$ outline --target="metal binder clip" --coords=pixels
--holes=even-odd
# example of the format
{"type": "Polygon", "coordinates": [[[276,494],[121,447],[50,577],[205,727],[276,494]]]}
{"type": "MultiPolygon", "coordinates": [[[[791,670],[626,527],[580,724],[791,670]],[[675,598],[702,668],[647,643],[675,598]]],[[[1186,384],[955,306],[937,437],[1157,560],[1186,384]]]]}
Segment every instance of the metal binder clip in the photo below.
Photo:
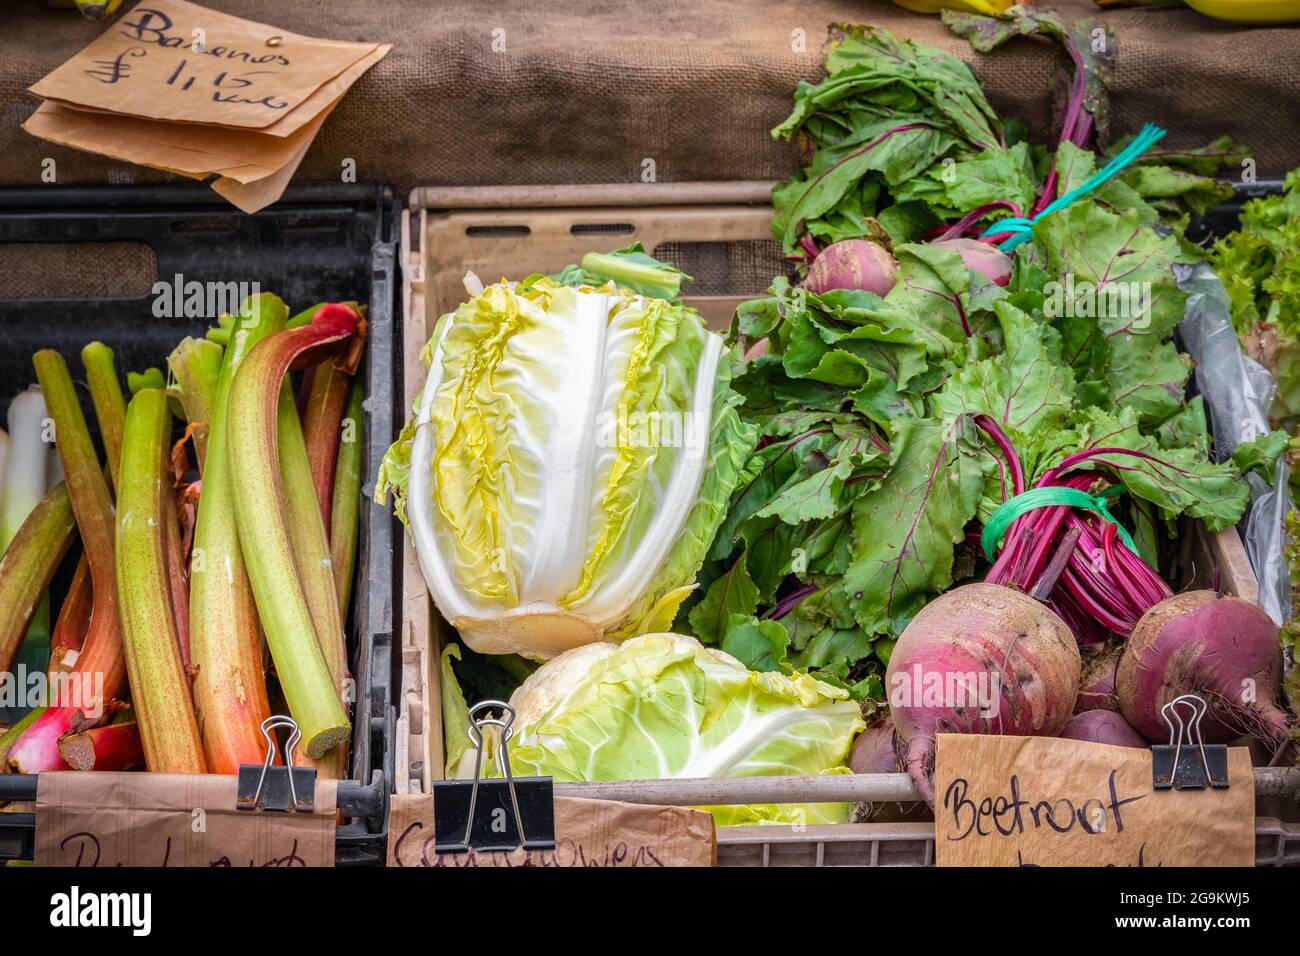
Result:
{"type": "Polygon", "coordinates": [[[490,700],[480,702],[470,709],[468,735],[476,750],[474,780],[437,781],[433,786],[435,849],[438,854],[480,850],[549,849],[555,847],[553,785],[550,777],[514,778],[510,767],[507,744],[513,732],[515,710],[506,702],[490,700]],[[502,731],[496,748],[503,779],[482,778],[482,769],[486,727],[498,727],[502,731]],[[478,716],[488,711],[500,711],[501,717],[478,716]]]}
{"type": "Polygon", "coordinates": [[[1227,789],[1229,785],[1226,745],[1205,745],[1201,731],[1201,722],[1208,709],[1206,702],[1197,695],[1187,694],[1173,699],[1162,708],[1161,715],[1171,732],[1168,745],[1152,745],[1153,788],[1158,790],[1167,789],[1204,789],[1207,783],[1214,789],[1227,789]],[[1185,734],[1188,750],[1195,748],[1199,760],[1182,760],[1185,734]],[[1179,710],[1180,705],[1189,708],[1191,713],[1190,724],[1186,726],[1179,710]]]}
{"type": "Polygon", "coordinates": [[[237,810],[247,810],[313,812],[316,772],[314,767],[294,768],[293,763],[293,752],[301,737],[300,728],[290,716],[274,715],[261,722],[261,730],[267,742],[266,757],[259,770],[258,765],[241,765],[238,773],[237,810]],[[284,766],[272,766],[278,746],[272,731],[283,727],[290,728],[291,732],[283,748],[284,766]]]}

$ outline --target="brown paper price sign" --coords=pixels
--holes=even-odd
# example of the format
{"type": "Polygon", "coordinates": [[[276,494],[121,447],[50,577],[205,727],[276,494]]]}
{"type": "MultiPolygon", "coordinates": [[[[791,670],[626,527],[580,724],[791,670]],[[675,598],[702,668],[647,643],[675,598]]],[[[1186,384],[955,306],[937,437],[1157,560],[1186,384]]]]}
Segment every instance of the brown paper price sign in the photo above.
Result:
{"type": "Polygon", "coordinates": [[[181,0],[143,0],[87,47],[30,88],[36,95],[69,103],[147,118],[265,129],[291,113],[321,87],[377,48],[375,43],[353,43],[306,37],[227,15],[181,0]]]}
{"type": "Polygon", "coordinates": [[[334,865],[337,781],[317,781],[313,813],[236,811],[236,776],[97,772],[45,772],[39,777],[36,806],[35,865],[42,866],[88,867],[139,866],[282,867],[334,865]]]}
{"type": "Polygon", "coordinates": [[[1249,754],[1243,747],[1228,749],[1228,789],[1154,790],[1152,783],[1152,760],[1150,751],[1051,738],[940,734],[936,759],[936,862],[942,866],[1252,866],[1254,862],[1254,786],[1249,754]]]}
{"type": "Polygon", "coordinates": [[[193,178],[219,176],[213,188],[241,209],[252,212],[279,198],[330,112],[359,78],[389,52],[391,46],[307,37],[217,12],[183,0],[142,0],[82,51],[29,88],[46,100],[22,126],[29,133],[50,141],[193,178]]]}
{"type": "Polygon", "coordinates": [[[430,795],[398,795],[391,797],[389,825],[388,867],[633,867],[712,866],[716,856],[715,828],[710,813],[681,807],[636,805],[614,801],[561,797],[554,799],[555,849],[436,854],[432,802],[430,795]]]}

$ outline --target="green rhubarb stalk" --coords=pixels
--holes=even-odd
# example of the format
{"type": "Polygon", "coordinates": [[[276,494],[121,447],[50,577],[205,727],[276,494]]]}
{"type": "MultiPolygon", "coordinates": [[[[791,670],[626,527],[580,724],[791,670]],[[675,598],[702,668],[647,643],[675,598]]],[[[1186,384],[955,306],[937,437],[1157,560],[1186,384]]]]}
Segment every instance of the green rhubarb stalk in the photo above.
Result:
{"type": "MultiPolygon", "coordinates": [[[[315,631],[339,699],[344,700],[346,672],[346,648],[341,613],[335,585],[328,534],[313,481],[315,473],[292,391],[287,378],[282,387],[277,413],[279,467],[282,482],[285,520],[294,561],[315,631]]],[[[315,763],[318,775],[327,779],[337,779],[343,775],[345,755],[343,746],[333,748],[315,763]]],[[[323,377],[323,370],[329,362],[316,367],[318,379],[323,377]]]]}
{"type": "Polygon", "coordinates": [[[264,294],[250,298],[240,313],[224,326],[226,347],[215,392],[207,442],[207,459],[198,503],[191,562],[190,613],[191,652],[194,669],[194,698],[210,772],[221,774],[236,774],[240,765],[262,761],[266,745],[259,725],[270,715],[258,613],[237,534],[233,498],[236,481],[229,464],[228,398],[233,379],[252,347],[283,328],[289,310],[276,296],[264,294]]]}
{"type": "Polygon", "coordinates": [[[101,342],[93,342],[84,347],[81,354],[91,397],[99,425],[113,486],[117,488],[122,454],[126,402],[117,373],[113,351],[101,342]]]}
{"type": "Polygon", "coordinates": [[[363,410],[364,389],[360,379],[355,379],[350,390],[342,427],[333,488],[330,531],[331,561],[342,619],[346,622],[349,615],[358,544],[361,495],[362,462],[364,445],[363,434],[364,423],[363,410]]]}
{"type": "Polygon", "coordinates": [[[334,682],[341,690],[346,668],[342,620],[334,579],[329,539],[317,494],[313,487],[313,465],[287,380],[282,390],[277,411],[278,452],[287,526],[295,563],[315,628],[334,682]]]}
{"type": "Polygon", "coordinates": [[[221,345],[205,339],[185,338],[169,355],[167,363],[177,384],[172,390],[183,408],[186,420],[193,428],[193,436],[200,472],[205,468],[207,449],[218,391],[224,351],[221,345]]]}
{"type": "Polygon", "coordinates": [[[56,744],[83,711],[89,715],[105,712],[108,703],[123,690],[126,676],[119,616],[114,548],[115,526],[112,500],[87,427],[67,365],[57,351],[43,350],[32,359],[50,417],[54,422],[56,442],[77,527],[90,562],[94,600],[90,627],[72,674],[82,676],[79,699],[55,702],[15,743],[8,756],[10,766],[24,772],[40,772],[65,766],[56,744]]]}
{"type": "Polygon", "coordinates": [[[64,556],[75,538],[76,530],[71,500],[65,485],[59,485],[48,493],[28,516],[0,559],[0,672],[11,673],[19,650],[37,609],[64,556]]]}
{"type": "Polygon", "coordinates": [[[206,763],[173,612],[168,557],[168,524],[175,512],[166,505],[171,497],[170,438],[172,419],[167,393],[145,388],[132,397],[125,419],[117,509],[116,563],[122,629],[133,707],[137,715],[147,768],[158,773],[205,773],[206,763]]]}
{"type": "Polygon", "coordinates": [[[294,368],[316,363],[346,347],[357,328],[358,316],[346,307],[327,305],[318,311],[309,325],[279,332],[255,346],[237,372],[229,395],[230,467],[240,480],[235,490],[236,522],[259,614],[289,708],[302,733],[302,747],[307,756],[316,760],[349,737],[349,723],[323,648],[329,635],[317,633],[294,556],[286,512],[285,481],[280,473],[278,410],[285,375],[294,368]]]}

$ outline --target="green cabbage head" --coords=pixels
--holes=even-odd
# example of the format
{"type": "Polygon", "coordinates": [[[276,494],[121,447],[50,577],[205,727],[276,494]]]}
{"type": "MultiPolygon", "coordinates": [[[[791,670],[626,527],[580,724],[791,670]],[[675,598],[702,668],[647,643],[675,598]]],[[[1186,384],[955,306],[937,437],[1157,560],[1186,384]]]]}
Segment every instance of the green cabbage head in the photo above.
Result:
{"type": "MultiPolygon", "coordinates": [[[[508,744],[512,773],[573,781],[808,775],[849,772],[844,763],[855,735],[864,728],[858,704],[848,699],[847,691],[822,682],[807,673],[752,672],[730,655],[678,634],[642,635],[618,645],[603,642],[574,649],[541,666],[511,696],[517,730],[508,744]]],[[[453,644],[444,654],[443,679],[449,779],[473,779],[475,753],[469,741],[465,705],[451,671],[450,658],[459,653],[453,644]]],[[[718,824],[847,822],[852,807],[844,804],[782,805],[710,807],[718,824]]],[[[484,775],[501,776],[494,759],[496,740],[489,738],[484,775]]]]}
{"type": "Polygon", "coordinates": [[[494,283],[441,319],[422,356],[429,372],[411,418],[381,467],[375,495],[381,502],[390,489],[411,534],[426,582],[438,608],[471,648],[484,653],[516,653],[542,661],[575,646],[667,629],[690,589],[757,438],[754,429],[736,414],[741,398],[729,387],[735,356],[691,308],[615,286],[564,285],[543,276],[521,285],[494,283]]]}

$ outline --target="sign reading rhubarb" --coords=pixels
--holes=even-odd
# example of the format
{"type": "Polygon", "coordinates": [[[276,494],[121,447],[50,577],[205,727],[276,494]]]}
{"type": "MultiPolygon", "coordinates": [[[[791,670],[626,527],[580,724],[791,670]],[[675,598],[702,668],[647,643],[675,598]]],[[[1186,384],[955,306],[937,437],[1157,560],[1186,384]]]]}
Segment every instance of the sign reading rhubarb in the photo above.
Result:
{"type": "Polygon", "coordinates": [[[236,811],[237,777],[221,775],[92,772],[44,772],[39,777],[36,806],[35,865],[40,866],[85,867],[145,866],[158,867],[261,867],[332,866],[334,862],[337,781],[317,781],[313,813],[236,811]]]}
{"type": "MultiPolygon", "coordinates": [[[[1254,776],[1247,749],[1228,749],[1229,789],[1154,790],[1151,751],[1054,738],[939,734],[935,770],[936,863],[942,866],[1254,866],[1254,776]]],[[[1195,748],[1185,747],[1182,759],[1198,760],[1195,748]]]]}

